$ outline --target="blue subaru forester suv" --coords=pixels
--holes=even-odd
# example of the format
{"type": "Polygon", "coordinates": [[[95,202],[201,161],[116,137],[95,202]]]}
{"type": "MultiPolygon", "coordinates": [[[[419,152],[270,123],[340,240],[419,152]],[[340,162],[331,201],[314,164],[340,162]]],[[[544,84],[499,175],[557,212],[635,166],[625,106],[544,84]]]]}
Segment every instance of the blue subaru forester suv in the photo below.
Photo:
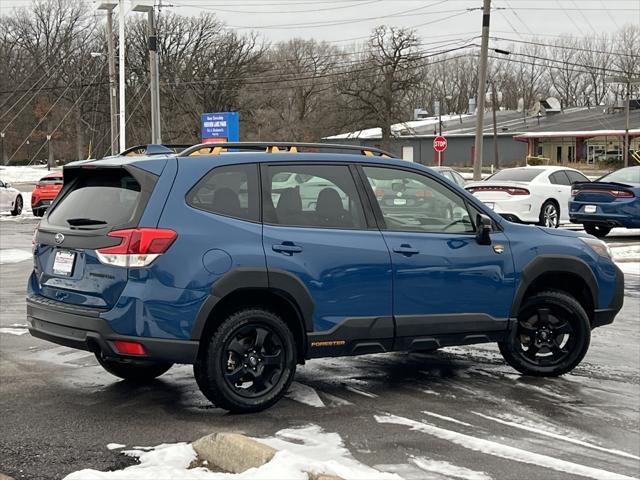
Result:
{"type": "Polygon", "coordinates": [[[572,370],[587,353],[592,328],[611,323],[623,303],[623,278],[604,243],[586,234],[510,223],[438,173],[368,147],[297,144],[200,144],[177,154],[113,158],[72,163],[64,168],[64,187],[34,235],[34,268],[28,284],[27,311],[30,334],[56,343],[94,352],[100,364],[110,373],[130,381],[148,381],[166,372],[175,363],[193,364],[197,385],[216,406],[236,412],[258,411],[274,404],[288,389],[298,364],[313,358],[397,351],[424,351],[446,346],[496,341],[506,361],[525,375],[556,376],[572,370]]]}

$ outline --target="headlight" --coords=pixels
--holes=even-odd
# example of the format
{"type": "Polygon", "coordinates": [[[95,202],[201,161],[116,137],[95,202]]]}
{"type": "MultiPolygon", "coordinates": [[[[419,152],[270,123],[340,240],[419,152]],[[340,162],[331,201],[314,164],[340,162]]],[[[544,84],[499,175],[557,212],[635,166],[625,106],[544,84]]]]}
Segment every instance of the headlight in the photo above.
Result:
{"type": "Polygon", "coordinates": [[[594,238],[584,237],[578,237],[587,245],[597,254],[608,259],[612,260],[612,253],[608,245],[604,242],[600,240],[594,238]]]}

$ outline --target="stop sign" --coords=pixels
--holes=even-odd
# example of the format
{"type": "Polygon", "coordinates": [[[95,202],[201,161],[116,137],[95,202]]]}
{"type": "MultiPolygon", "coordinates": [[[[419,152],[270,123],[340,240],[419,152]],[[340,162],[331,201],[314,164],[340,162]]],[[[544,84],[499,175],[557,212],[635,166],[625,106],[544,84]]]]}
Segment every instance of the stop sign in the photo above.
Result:
{"type": "Polygon", "coordinates": [[[447,147],[447,141],[445,137],[443,136],[436,136],[433,141],[433,146],[435,151],[438,152],[443,152],[447,147]]]}

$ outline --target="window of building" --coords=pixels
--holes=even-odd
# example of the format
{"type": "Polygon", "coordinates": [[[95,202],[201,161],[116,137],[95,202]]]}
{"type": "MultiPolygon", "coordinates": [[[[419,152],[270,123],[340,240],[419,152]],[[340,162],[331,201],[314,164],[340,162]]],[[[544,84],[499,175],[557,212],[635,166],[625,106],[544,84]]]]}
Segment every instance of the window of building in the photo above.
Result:
{"type": "Polygon", "coordinates": [[[253,221],[259,221],[259,195],[257,165],[253,164],[241,164],[214,168],[194,186],[187,195],[187,203],[192,207],[212,213],[253,221]]]}

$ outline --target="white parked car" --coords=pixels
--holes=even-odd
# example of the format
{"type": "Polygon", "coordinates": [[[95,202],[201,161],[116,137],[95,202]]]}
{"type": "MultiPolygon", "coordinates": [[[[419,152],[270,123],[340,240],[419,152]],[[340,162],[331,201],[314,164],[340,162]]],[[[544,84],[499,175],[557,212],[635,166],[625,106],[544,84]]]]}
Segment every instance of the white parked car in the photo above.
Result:
{"type": "Polygon", "coordinates": [[[508,220],[523,223],[532,223],[544,226],[557,228],[560,224],[569,222],[569,203],[571,192],[571,184],[578,182],[587,182],[590,180],[577,170],[558,166],[528,166],[516,168],[505,169],[498,172],[481,182],[471,182],[464,187],[484,203],[508,220]]]}
{"type": "Polygon", "coordinates": [[[21,214],[23,207],[23,198],[20,191],[10,186],[11,185],[0,180],[0,211],[10,211],[12,216],[16,216],[21,214]]]}

